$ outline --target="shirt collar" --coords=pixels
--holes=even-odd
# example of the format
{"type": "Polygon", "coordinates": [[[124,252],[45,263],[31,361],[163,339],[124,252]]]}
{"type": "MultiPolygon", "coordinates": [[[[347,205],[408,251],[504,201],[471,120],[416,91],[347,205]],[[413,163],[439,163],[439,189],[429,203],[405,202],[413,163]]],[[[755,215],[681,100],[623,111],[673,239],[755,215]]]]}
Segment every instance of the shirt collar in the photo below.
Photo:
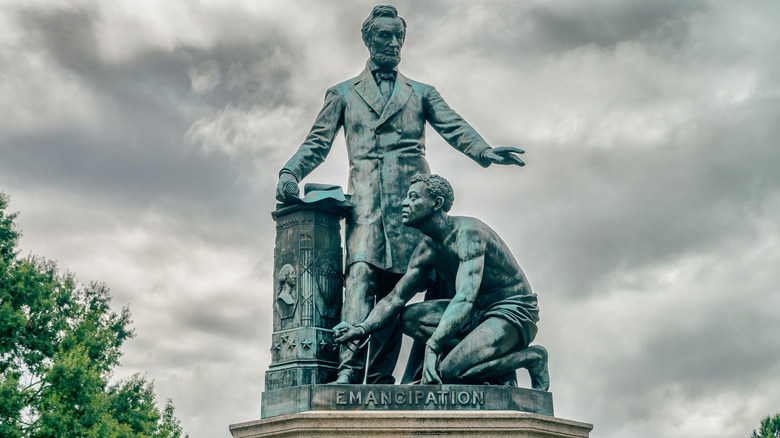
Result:
{"type": "MultiPolygon", "coordinates": [[[[369,58],[367,62],[367,67],[372,74],[375,70],[389,71],[386,69],[381,69],[373,60],[369,58]]],[[[394,68],[390,70],[398,73],[397,66],[394,68]]]]}

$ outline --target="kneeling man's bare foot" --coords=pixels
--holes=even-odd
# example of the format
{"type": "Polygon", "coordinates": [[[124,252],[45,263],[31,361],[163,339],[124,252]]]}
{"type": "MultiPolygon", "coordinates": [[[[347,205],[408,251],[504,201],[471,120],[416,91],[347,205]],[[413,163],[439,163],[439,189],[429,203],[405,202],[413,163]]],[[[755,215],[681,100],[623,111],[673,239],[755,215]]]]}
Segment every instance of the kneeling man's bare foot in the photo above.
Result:
{"type": "Polygon", "coordinates": [[[542,345],[535,345],[533,346],[529,346],[526,350],[531,355],[530,363],[525,367],[528,369],[531,381],[532,388],[538,390],[547,391],[550,385],[550,381],[548,367],[548,352],[542,345]]]}

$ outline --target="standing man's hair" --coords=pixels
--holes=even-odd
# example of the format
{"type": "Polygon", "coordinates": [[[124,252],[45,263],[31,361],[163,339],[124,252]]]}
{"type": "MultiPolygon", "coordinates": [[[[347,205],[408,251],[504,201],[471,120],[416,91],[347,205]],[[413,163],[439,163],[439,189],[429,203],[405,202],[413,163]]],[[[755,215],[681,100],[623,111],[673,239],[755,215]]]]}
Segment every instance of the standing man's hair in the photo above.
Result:
{"type": "Polygon", "coordinates": [[[435,174],[416,174],[411,179],[410,185],[418,182],[422,182],[426,184],[426,191],[433,197],[441,197],[444,201],[442,208],[444,212],[448,212],[451,208],[454,202],[454,192],[449,182],[444,178],[435,174]]]}
{"type": "Polygon", "coordinates": [[[374,20],[379,17],[397,18],[401,20],[405,37],[406,29],[406,23],[404,19],[398,15],[397,9],[391,5],[376,5],[363,23],[361,31],[363,40],[365,45],[368,46],[368,39],[373,29],[374,20]]]}

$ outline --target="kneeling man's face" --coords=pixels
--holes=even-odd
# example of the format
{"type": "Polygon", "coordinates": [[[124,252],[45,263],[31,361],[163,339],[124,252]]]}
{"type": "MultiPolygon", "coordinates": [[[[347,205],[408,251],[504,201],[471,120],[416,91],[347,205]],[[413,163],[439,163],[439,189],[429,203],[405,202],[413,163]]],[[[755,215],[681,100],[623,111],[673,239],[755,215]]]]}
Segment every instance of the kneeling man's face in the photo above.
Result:
{"type": "Polygon", "coordinates": [[[406,199],[402,202],[402,221],[404,225],[410,226],[414,226],[428,219],[435,211],[435,200],[426,189],[427,185],[423,182],[415,182],[408,191],[406,199]]]}

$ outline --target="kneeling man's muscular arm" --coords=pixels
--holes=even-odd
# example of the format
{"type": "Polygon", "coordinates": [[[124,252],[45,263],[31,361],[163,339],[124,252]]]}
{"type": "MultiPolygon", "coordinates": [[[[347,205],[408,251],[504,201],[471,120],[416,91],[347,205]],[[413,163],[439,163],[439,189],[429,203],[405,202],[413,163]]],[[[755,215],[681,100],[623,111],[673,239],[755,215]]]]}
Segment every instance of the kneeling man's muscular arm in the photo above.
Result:
{"type": "Polygon", "coordinates": [[[423,383],[441,383],[439,364],[441,356],[441,345],[464,325],[472,309],[478,293],[482,279],[485,263],[486,238],[480,230],[474,229],[468,229],[458,234],[456,241],[459,264],[456,277],[456,294],[444,312],[440,323],[426,344],[423,371],[423,383]]]}
{"type": "Polygon", "coordinates": [[[434,256],[432,248],[423,240],[415,250],[411,258],[407,271],[388,295],[377,303],[366,319],[356,326],[343,322],[334,327],[335,336],[334,341],[338,343],[345,343],[365,336],[375,331],[390,321],[399,314],[406,304],[413,298],[415,294],[423,290],[432,268],[431,260],[434,256]]]}

